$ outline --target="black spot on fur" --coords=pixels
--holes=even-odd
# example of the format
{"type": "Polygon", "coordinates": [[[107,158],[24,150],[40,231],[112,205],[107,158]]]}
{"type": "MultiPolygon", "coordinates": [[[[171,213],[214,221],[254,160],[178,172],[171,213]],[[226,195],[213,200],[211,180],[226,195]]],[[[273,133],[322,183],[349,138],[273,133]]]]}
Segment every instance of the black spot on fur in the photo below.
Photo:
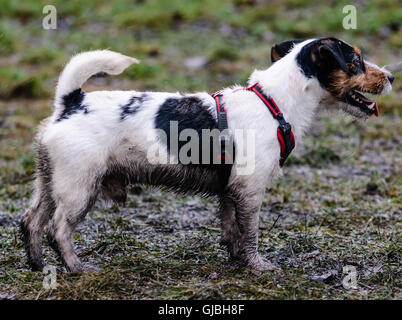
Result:
{"type": "Polygon", "coordinates": [[[311,44],[306,44],[301,50],[298,54],[296,58],[298,64],[301,69],[306,77],[311,78],[316,74],[316,71],[312,60],[311,53],[311,44]]]}
{"type": "Polygon", "coordinates": [[[331,81],[331,75],[338,70],[342,70],[349,73],[347,66],[348,63],[352,63],[353,59],[356,55],[353,48],[351,46],[344,42],[335,38],[320,38],[305,45],[298,54],[296,58],[298,64],[305,75],[309,78],[316,77],[323,88],[328,88],[331,81]]]}
{"type": "MultiPolygon", "coordinates": [[[[169,153],[175,156],[179,161],[179,165],[154,166],[151,172],[147,173],[150,178],[148,183],[165,187],[187,193],[199,193],[208,195],[213,194],[220,194],[224,189],[227,183],[230,173],[231,165],[214,164],[214,155],[220,154],[220,145],[210,137],[208,141],[202,141],[202,130],[205,129],[211,130],[218,129],[217,121],[209,111],[209,106],[203,105],[202,101],[195,97],[184,97],[182,98],[171,98],[166,100],[160,107],[155,119],[155,127],[164,131],[167,138],[166,142],[169,153]],[[199,146],[197,162],[183,165],[179,158],[181,148],[191,140],[190,136],[184,141],[173,141],[176,137],[170,137],[170,123],[176,120],[178,128],[178,137],[184,129],[192,129],[196,131],[199,141],[199,146]],[[209,148],[209,160],[206,164],[203,155],[205,145],[209,148]],[[173,142],[178,145],[178,150],[173,150],[171,147],[173,142]]],[[[187,156],[192,159],[191,154],[191,150],[189,150],[187,156]]]]}
{"type": "MultiPolygon", "coordinates": [[[[209,111],[207,106],[204,106],[201,100],[195,97],[184,97],[182,98],[171,98],[166,100],[160,107],[155,120],[155,127],[164,131],[167,137],[167,141],[166,141],[169,152],[178,158],[178,154],[183,146],[190,141],[190,137],[185,141],[172,141],[173,137],[170,136],[170,125],[173,121],[177,122],[178,128],[178,136],[185,129],[192,129],[196,131],[200,141],[199,158],[198,164],[202,162],[202,146],[204,145],[202,139],[202,129],[210,129],[208,130],[218,129],[217,122],[209,111]],[[178,150],[173,150],[172,148],[173,142],[178,144],[178,150]]],[[[191,150],[187,155],[191,158],[191,150]]],[[[212,147],[212,140],[209,145],[212,147]]]]}
{"type": "Polygon", "coordinates": [[[271,50],[271,62],[273,63],[288,54],[294,46],[306,40],[288,40],[290,41],[285,41],[274,45],[271,50]]]}
{"type": "Polygon", "coordinates": [[[122,121],[126,119],[129,115],[134,115],[140,108],[143,102],[146,100],[147,96],[146,94],[142,94],[141,96],[135,96],[131,98],[130,99],[126,104],[121,106],[121,110],[120,119],[122,121]]]}
{"type": "Polygon", "coordinates": [[[82,112],[85,114],[89,113],[87,106],[83,105],[82,103],[85,96],[85,93],[80,90],[82,89],[77,89],[62,97],[63,101],[64,109],[57,121],[61,121],[61,120],[70,118],[70,116],[77,113],[82,112]]]}

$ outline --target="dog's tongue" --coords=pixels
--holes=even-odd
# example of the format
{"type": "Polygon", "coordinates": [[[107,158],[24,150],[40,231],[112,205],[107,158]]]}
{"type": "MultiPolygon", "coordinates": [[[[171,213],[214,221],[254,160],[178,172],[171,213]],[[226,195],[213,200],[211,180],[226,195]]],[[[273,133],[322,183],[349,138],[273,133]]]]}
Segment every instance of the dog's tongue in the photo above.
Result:
{"type": "Polygon", "coordinates": [[[374,104],[374,114],[377,118],[379,115],[379,109],[376,101],[370,100],[366,98],[362,98],[363,101],[368,105],[372,104],[373,102],[374,104]]]}

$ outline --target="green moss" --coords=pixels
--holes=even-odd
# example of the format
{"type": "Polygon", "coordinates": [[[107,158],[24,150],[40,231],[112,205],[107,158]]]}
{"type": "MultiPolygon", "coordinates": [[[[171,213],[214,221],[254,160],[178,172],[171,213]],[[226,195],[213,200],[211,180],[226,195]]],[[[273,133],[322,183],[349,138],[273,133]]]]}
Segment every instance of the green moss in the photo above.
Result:
{"type": "Polygon", "coordinates": [[[20,85],[27,81],[28,77],[25,72],[18,68],[14,67],[7,66],[5,67],[0,68],[0,97],[7,97],[11,95],[12,91],[20,85]]]}
{"type": "Polygon", "coordinates": [[[211,55],[211,60],[214,61],[223,60],[234,61],[238,59],[239,57],[237,52],[235,48],[227,47],[221,47],[214,50],[211,55]]]}
{"type": "Polygon", "coordinates": [[[10,26],[8,26],[5,24],[0,22],[0,54],[3,55],[10,54],[14,52],[15,50],[15,46],[14,35],[10,26]]]}
{"type": "Polygon", "coordinates": [[[49,64],[51,63],[60,57],[60,53],[59,50],[54,49],[47,47],[41,47],[37,48],[32,48],[25,50],[22,54],[21,62],[36,65],[45,64],[49,64]]]}
{"type": "Polygon", "coordinates": [[[307,148],[306,152],[299,156],[293,155],[289,157],[288,165],[298,165],[305,164],[316,168],[320,168],[325,167],[332,163],[339,163],[341,159],[337,153],[331,149],[322,145],[316,143],[312,145],[306,144],[308,149],[307,148]]]}
{"type": "Polygon", "coordinates": [[[125,71],[124,75],[129,78],[132,79],[147,79],[152,78],[156,75],[160,73],[162,69],[162,67],[155,64],[150,64],[144,61],[142,61],[138,64],[134,65],[125,71]]]}

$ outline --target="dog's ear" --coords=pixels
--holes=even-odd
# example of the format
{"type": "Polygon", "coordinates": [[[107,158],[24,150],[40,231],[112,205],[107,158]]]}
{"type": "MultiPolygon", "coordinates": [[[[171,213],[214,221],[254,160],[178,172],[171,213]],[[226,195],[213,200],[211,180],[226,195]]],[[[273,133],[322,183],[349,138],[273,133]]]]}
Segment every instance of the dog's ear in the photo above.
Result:
{"type": "Polygon", "coordinates": [[[274,45],[271,50],[271,62],[273,63],[279,60],[292,50],[292,48],[297,44],[304,41],[305,40],[288,40],[274,45]]]}
{"type": "Polygon", "coordinates": [[[348,73],[350,72],[347,66],[345,58],[345,53],[342,47],[342,43],[335,39],[326,39],[324,40],[320,40],[314,43],[313,47],[311,51],[311,57],[313,62],[318,68],[323,69],[333,69],[334,65],[338,66],[344,71],[348,73]]]}

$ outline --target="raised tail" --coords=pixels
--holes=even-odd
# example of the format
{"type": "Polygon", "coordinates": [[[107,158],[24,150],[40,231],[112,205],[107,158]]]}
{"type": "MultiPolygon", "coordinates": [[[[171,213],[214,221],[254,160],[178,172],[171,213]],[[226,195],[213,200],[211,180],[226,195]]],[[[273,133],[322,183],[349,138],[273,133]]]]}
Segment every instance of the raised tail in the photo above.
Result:
{"type": "Polygon", "coordinates": [[[108,74],[116,75],[122,72],[133,63],[140,63],[137,59],[123,55],[119,53],[108,50],[94,50],[96,51],[91,51],[80,53],[72,57],[60,75],[56,90],[55,99],[55,113],[60,115],[64,112],[65,106],[64,98],[74,91],[81,88],[84,83],[92,76],[98,73],[104,72],[108,74]]]}

